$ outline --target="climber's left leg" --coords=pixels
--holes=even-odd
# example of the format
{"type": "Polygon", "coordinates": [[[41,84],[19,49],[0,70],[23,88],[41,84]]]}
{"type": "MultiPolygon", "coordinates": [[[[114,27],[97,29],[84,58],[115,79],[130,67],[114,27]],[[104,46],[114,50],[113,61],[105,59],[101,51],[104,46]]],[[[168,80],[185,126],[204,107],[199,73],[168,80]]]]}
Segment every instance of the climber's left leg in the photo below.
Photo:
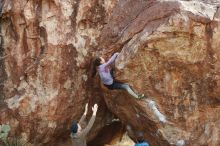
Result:
{"type": "Polygon", "coordinates": [[[138,99],[145,97],[143,96],[145,95],[140,95],[136,94],[128,84],[116,82],[114,81],[112,88],[113,89],[119,89],[126,90],[129,94],[138,99]]]}

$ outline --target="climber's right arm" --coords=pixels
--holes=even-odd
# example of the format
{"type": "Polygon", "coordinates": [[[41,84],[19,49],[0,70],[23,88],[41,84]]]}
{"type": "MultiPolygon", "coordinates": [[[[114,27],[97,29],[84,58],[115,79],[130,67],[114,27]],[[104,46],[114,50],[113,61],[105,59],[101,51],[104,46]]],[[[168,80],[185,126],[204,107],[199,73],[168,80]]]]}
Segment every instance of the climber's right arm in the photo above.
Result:
{"type": "Polygon", "coordinates": [[[114,62],[118,55],[119,55],[118,51],[117,53],[113,53],[115,54],[103,65],[107,66],[114,62]]]}

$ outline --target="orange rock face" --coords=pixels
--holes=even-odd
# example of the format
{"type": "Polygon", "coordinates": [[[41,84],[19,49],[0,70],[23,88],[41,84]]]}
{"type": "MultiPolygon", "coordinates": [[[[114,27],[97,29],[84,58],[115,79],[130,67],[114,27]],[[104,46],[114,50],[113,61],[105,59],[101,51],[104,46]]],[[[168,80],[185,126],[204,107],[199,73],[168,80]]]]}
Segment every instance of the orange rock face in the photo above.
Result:
{"type": "Polygon", "coordinates": [[[84,107],[87,102],[91,105],[97,102],[100,106],[96,124],[90,137],[94,137],[96,132],[108,121],[112,119],[112,115],[107,109],[100,92],[96,89],[98,85],[93,85],[90,75],[91,58],[97,53],[98,44],[97,39],[105,21],[105,17],[111,9],[113,1],[107,4],[103,2],[71,0],[64,1],[50,0],[7,0],[0,3],[4,5],[1,10],[2,14],[1,21],[1,89],[1,114],[0,118],[1,124],[8,124],[11,128],[10,135],[24,138],[34,144],[50,145],[54,145],[53,142],[70,137],[70,126],[73,120],[78,120],[83,113],[84,107]]]}
{"type": "Polygon", "coordinates": [[[66,140],[69,136],[69,127],[74,119],[78,120],[83,112],[85,102],[91,105],[97,102],[100,106],[95,124],[87,140],[92,140],[104,125],[111,122],[113,118],[112,113],[124,123],[132,126],[134,131],[144,131],[145,139],[152,145],[157,146],[176,145],[180,146],[187,145],[205,145],[216,146],[220,145],[220,72],[220,50],[220,15],[219,2],[214,0],[210,1],[158,0],[115,0],[109,1],[87,0],[68,0],[64,1],[54,0],[4,0],[0,4],[2,14],[1,25],[0,78],[1,112],[0,119],[2,124],[10,125],[10,136],[21,136],[32,144],[49,145],[55,145],[56,142],[66,140]],[[136,100],[123,91],[109,91],[99,85],[98,77],[91,78],[92,59],[96,56],[102,55],[107,58],[115,51],[121,52],[115,62],[116,70],[116,78],[129,84],[138,92],[143,93],[149,98],[141,100],[136,100]]]}

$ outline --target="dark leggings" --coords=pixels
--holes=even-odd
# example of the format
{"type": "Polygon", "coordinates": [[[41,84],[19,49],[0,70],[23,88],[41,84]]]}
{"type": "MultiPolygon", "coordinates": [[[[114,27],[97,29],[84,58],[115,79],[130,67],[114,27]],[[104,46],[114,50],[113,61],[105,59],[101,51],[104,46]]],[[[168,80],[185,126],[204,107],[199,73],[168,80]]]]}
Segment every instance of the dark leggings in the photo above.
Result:
{"type": "Polygon", "coordinates": [[[138,96],[131,88],[128,84],[119,82],[117,81],[115,81],[114,77],[113,70],[111,70],[111,74],[114,80],[112,84],[110,85],[106,85],[104,84],[107,88],[111,90],[118,89],[125,90],[131,95],[136,98],[140,98],[138,96]]]}
{"type": "Polygon", "coordinates": [[[126,90],[129,94],[136,98],[139,98],[137,94],[133,91],[129,85],[125,83],[120,83],[116,81],[114,81],[113,84],[109,85],[105,85],[107,88],[111,90],[118,89],[126,90]]]}

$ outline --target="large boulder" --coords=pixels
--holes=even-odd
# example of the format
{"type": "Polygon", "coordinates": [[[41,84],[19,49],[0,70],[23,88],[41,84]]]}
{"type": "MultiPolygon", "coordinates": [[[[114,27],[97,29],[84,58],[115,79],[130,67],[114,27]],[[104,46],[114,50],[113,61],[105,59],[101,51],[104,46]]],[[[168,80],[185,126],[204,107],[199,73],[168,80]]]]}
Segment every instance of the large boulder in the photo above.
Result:
{"type": "Polygon", "coordinates": [[[220,122],[219,118],[220,114],[220,91],[220,80],[219,82],[220,75],[219,71],[220,67],[220,50],[219,52],[220,43],[219,39],[220,35],[220,12],[217,1],[208,2],[198,1],[180,1],[175,0],[157,1],[143,1],[139,0],[131,1],[119,1],[112,14],[113,14],[109,22],[102,32],[102,39],[103,45],[107,46],[116,45],[122,48],[119,56],[116,61],[117,74],[117,78],[130,84],[137,91],[145,94],[148,98],[140,101],[120,95],[111,96],[107,93],[105,99],[107,101],[109,109],[117,115],[124,123],[132,125],[136,131],[144,131],[147,140],[153,145],[209,145],[216,146],[220,144],[220,122]]]}
{"type": "MultiPolygon", "coordinates": [[[[145,138],[152,145],[164,146],[169,145],[203,145],[218,146],[220,142],[220,105],[220,72],[219,48],[220,26],[220,11],[217,0],[207,1],[199,0],[195,1],[173,0],[113,0],[109,1],[91,0],[5,0],[0,2],[1,21],[0,80],[0,108],[1,112],[0,123],[10,127],[9,136],[21,137],[32,144],[47,145],[55,145],[68,139],[70,133],[69,128],[73,120],[78,120],[83,112],[85,103],[89,102],[90,106],[96,103],[100,105],[96,121],[87,140],[92,140],[106,124],[110,124],[116,115],[124,125],[130,125],[134,133],[142,130],[145,134],[145,138]],[[92,61],[95,56],[103,55],[108,58],[115,52],[120,52],[115,64],[116,79],[129,83],[137,92],[143,93],[148,97],[141,100],[136,100],[123,91],[110,91],[100,85],[98,77],[91,78],[92,61]]],[[[134,136],[130,137],[135,140],[134,136]]]]}
{"type": "MultiPolygon", "coordinates": [[[[1,84],[0,88],[1,102],[1,110],[0,123],[5,124],[10,126],[10,136],[21,137],[30,143],[51,145],[61,139],[70,138],[70,126],[73,120],[78,120],[83,113],[85,104],[89,102],[90,107],[89,111],[91,116],[91,106],[95,103],[99,104],[99,110],[95,125],[89,139],[93,138],[100,129],[107,123],[112,120],[112,115],[107,109],[101,93],[97,89],[99,85],[93,84],[93,80],[90,75],[91,60],[98,52],[98,44],[97,39],[104,24],[106,18],[109,14],[115,1],[113,1],[107,3],[103,1],[81,0],[5,0],[0,2],[1,10],[1,56],[0,60],[1,68],[0,76],[1,84]]],[[[101,53],[106,50],[100,50],[101,53]]]]}

